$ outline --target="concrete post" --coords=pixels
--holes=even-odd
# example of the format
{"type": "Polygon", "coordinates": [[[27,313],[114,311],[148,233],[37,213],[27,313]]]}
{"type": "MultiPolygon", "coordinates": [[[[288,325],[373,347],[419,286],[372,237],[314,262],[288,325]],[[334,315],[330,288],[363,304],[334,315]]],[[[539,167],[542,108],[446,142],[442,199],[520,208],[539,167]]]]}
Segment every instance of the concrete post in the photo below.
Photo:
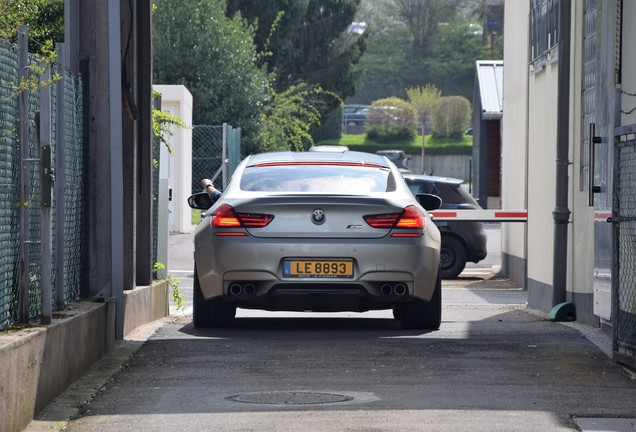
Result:
{"type": "Polygon", "coordinates": [[[151,285],[153,277],[153,163],[152,100],[152,38],[151,25],[152,5],[150,0],[137,0],[137,45],[138,49],[136,54],[137,66],[137,78],[136,95],[138,103],[139,117],[137,121],[137,153],[136,230],[136,285],[151,285]]]}

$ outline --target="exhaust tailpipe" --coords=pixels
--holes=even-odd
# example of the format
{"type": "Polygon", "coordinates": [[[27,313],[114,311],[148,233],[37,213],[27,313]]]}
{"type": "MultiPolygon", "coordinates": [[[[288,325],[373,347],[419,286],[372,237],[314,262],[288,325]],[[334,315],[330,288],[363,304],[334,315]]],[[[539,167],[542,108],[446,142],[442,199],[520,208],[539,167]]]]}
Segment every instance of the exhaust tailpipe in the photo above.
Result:
{"type": "Polygon", "coordinates": [[[390,284],[386,283],[382,285],[381,284],[380,290],[381,294],[387,296],[392,295],[394,290],[393,288],[390,284]]]}
{"type": "Polygon", "coordinates": [[[243,292],[243,288],[240,284],[236,283],[234,283],[229,286],[229,291],[232,295],[236,296],[240,296],[243,292]]]}
{"type": "Polygon", "coordinates": [[[256,288],[254,284],[248,283],[244,285],[243,289],[243,293],[248,296],[251,296],[255,294],[256,292],[256,288]]]}
{"type": "Polygon", "coordinates": [[[401,296],[405,295],[407,292],[407,287],[403,284],[399,283],[394,286],[394,291],[396,295],[401,296]]]}

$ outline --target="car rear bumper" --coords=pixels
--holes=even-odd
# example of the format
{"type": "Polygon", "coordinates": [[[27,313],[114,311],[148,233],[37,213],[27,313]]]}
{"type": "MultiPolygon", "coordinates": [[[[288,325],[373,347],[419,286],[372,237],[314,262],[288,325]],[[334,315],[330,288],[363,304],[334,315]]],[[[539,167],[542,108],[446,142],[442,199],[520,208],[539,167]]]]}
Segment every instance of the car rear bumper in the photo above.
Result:
{"type": "Polygon", "coordinates": [[[198,229],[195,238],[195,260],[202,294],[205,299],[223,296],[240,307],[276,310],[363,310],[388,308],[412,296],[428,301],[432,297],[439,267],[439,244],[430,238],[402,238],[356,239],[354,243],[347,239],[304,238],[291,245],[289,239],[269,239],[249,237],[215,237],[209,228],[198,229]],[[316,278],[298,277],[292,278],[283,276],[283,263],[286,258],[309,259],[353,259],[353,278],[316,278]]]}
{"type": "Polygon", "coordinates": [[[475,231],[475,235],[471,236],[469,245],[468,250],[468,260],[474,263],[484,260],[487,256],[487,234],[483,227],[483,222],[481,225],[481,229],[475,231]]]}

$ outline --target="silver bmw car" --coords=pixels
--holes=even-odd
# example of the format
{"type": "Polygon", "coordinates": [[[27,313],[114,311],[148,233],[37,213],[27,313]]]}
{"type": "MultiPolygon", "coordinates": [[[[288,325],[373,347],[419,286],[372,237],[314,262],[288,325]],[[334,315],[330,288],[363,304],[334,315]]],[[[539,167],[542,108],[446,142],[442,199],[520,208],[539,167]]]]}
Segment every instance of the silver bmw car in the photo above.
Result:
{"type": "Polygon", "coordinates": [[[440,208],[441,200],[434,195],[420,194],[414,197],[396,166],[383,156],[359,152],[281,152],[252,155],[241,162],[224,192],[215,203],[205,192],[191,196],[188,201],[191,207],[207,210],[194,235],[194,291],[193,320],[196,327],[223,327],[231,324],[237,308],[291,311],[360,311],[391,309],[404,328],[438,329],[441,321],[440,234],[426,211],[440,208]]]}

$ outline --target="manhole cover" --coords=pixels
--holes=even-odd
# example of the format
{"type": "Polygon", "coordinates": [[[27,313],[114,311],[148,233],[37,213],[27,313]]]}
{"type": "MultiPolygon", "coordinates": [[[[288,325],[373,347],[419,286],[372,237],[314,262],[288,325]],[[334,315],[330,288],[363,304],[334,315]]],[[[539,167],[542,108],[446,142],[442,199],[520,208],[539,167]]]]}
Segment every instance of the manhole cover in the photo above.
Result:
{"type": "Polygon", "coordinates": [[[323,404],[345,402],[353,401],[353,397],[337,394],[309,392],[288,391],[290,392],[262,392],[231,396],[225,399],[237,402],[258,404],[295,405],[302,405],[323,404]]]}

